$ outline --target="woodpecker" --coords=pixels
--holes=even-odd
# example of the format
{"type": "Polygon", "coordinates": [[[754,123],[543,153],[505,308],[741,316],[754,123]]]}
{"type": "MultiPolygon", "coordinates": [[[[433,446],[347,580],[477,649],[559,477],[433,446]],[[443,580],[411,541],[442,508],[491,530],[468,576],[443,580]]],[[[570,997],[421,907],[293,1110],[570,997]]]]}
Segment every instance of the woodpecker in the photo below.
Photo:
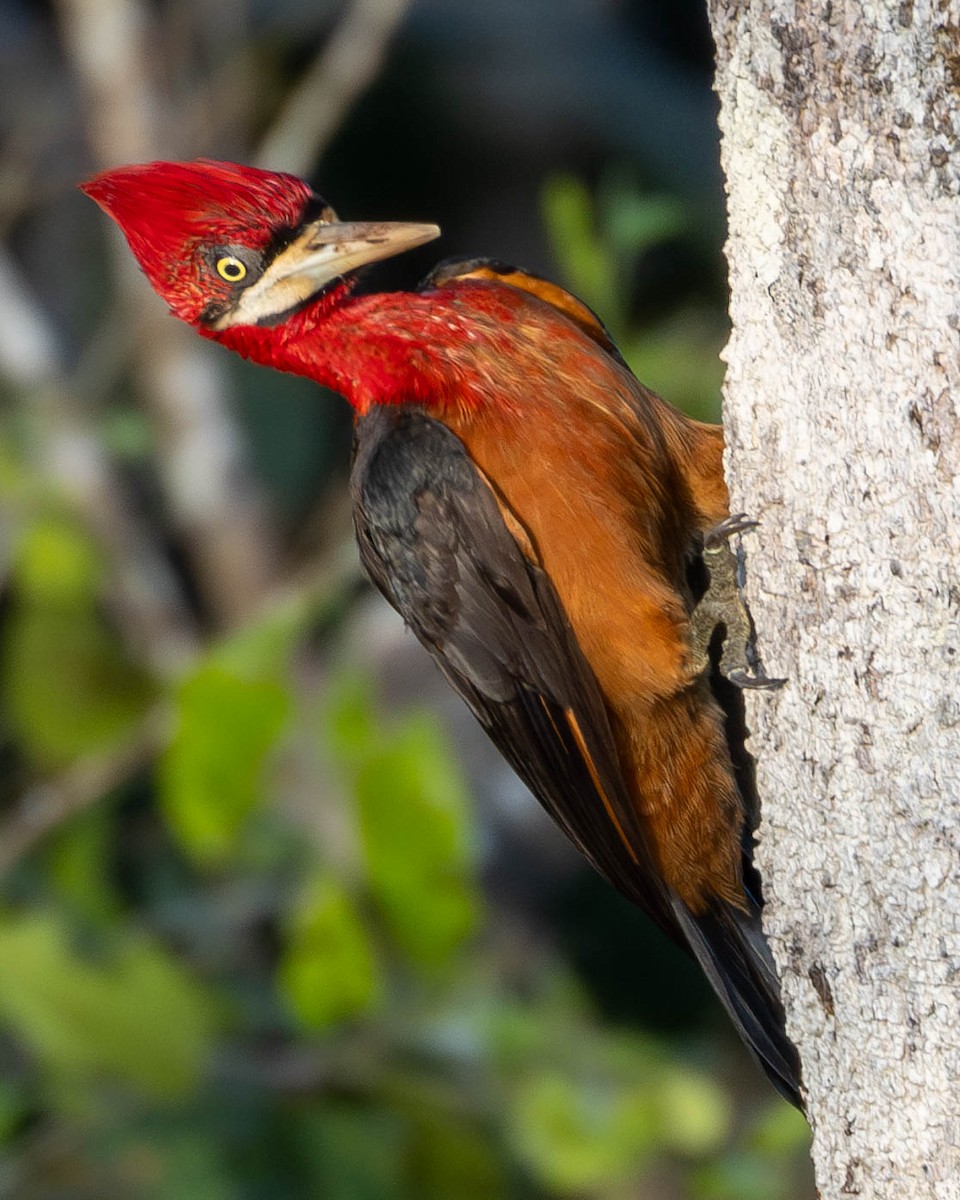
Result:
{"type": "Polygon", "coordinates": [[[313,380],[344,395],[357,417],[351,487],[360,556],[373,582],[401,615],[515,771],[593,866],[699,962],[742,1037],[781,1094],[802,1107],[799,1060],[786,1034],[775,968],[761,930],[759,883],[751,863],[743,754],[731,756],[728,717],[714,692],[734,692],[717,670],[716,638],[742,630],[742,619],[702,620],[732,588],[727,536],[746,525],[731,513],[722,469],[723,429],[693,420],[668,405],[634,378],[600,320],[588,307],[556,284],[493,259],[447,260],[413,292],[354,294],[357,273],[365,266],[437,238],[435,224],[343,221],[308,185],[291,175],[204,160],[128,166],[104,172],[81,187],[121,228],[150,283],[178,318],[248,359],[313,380]]]}

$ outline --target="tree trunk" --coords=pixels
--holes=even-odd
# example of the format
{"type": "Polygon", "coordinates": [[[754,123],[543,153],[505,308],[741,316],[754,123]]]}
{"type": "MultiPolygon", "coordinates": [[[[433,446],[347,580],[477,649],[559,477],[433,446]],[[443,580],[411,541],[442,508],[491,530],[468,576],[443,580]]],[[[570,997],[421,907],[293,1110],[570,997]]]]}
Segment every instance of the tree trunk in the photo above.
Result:
{"type": "Polygon", "coordinates": [[[819,1188],[824,1200],[849,1196],[915,1199],[960,1197],[960,553],[960,294],[960,118],[960,0],[711,0],[728,194],[733,333],[727,349],[726,420],[733,505],[762,521],[748,540],[748,594],[769,673],[790,677],[782,691],[747,697],[763,816],[758,854],[767,904],[765,923],[782,975],[789,1030],[802,1055],[819,1188]]]}

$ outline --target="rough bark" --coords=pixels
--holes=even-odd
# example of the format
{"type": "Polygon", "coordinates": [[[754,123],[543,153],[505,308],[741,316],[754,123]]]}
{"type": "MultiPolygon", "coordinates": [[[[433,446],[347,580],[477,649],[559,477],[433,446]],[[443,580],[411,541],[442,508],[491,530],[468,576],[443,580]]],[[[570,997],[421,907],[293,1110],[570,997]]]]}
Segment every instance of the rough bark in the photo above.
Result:
{"type": "Polygon", "coordinates": [[[960,1196],[960,627],[960,294],[960,158],[960,2],[956,0],[711,0],[728,194],[733,334],[727,350],[726,418],[733,504],[763,522],[748,544],[748,593],[769,672],[790,677],[782,692],[748,698],[763,810],[759,856],[768,904],[765,923],[781,970],[790,1031],[802,1056],[822,1197],[951,1198],[960,1196]]]}

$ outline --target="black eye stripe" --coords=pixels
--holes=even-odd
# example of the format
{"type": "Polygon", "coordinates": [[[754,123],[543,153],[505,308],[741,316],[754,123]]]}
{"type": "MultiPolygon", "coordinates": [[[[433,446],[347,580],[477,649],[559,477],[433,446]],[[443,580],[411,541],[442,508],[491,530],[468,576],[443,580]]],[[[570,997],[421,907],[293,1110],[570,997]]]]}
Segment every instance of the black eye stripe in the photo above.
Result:
{"type": "Polygon", "coordinates": [[[319,220],[336,221],[336,215],[327,202],[320,196],[312,195],[305,203],[299,223],[295,226],[285,226],[275,229],[267,244],[259,251],[241,244],[224,244],[204,247],[204,255],[209,265],[220,278],[216,265],[219,260],[226,257],[236,257],[247,269],[246,275],[236,282],[244,287],[254,282],[278,255],[298,236],[304,225],[319,220]]]}
{"type": "MultiPolygon", "coordinates": [[[[199,319],[204,324],[213,325],[238,305],[244,290],[259,280],[275,258],[300,235],[304,226],[316,221],[337,222],[336,213],[323,198],[314,194],[306,200],[299,221],[294,225],[275,228],[267,244],[259,251],[245,245],[228,243],[203,246],[200,251],[205,264],[215,282],[221,286],[202,311],[199,319]],[[217,263],[226,258],[236,258],[246,269],[244,276],[233,281],[218,270],[217,263]]],[[[281,323],[303,305],[294,305],[289,311],[264,318],[263,324],[281,323]]]]}
{"type": "Polygon", "coordinates": [[[284,226],[276,229],[262,252],[261,270],[265,269],[302,231],[305,225],[323,219],[329,222],[337,221],[336,215],[325,199],[319,196],[313,194],[305,203],[299,222],[296,226],[284,226]]]}
{"type": "Polygon", "coordinates": [[[301,219],[301,224],[305,224],[325,218],[329,221],[335,222],[337,218],[333,210],[324,198],[314,194],[306,202],[301,219]]]}

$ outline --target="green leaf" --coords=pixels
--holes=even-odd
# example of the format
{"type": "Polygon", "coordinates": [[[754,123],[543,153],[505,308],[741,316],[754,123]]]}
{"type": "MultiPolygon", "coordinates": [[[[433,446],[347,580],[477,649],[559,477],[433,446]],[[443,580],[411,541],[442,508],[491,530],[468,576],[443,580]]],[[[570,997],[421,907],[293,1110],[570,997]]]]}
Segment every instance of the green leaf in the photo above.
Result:
{"type": "Polygon", "coordinates": [[[85,535],[62,520],[42,520],[29,530],[18,547],[14,567],[14,602],[4,627],[2,654],[2,686],[6,696],[10,724],[21,745],[40,766],[56,770],[80,756],[109,748],[131,730],[154,693],[144,674],[131,664],[119,641],[100,614],[96,605],[99,568],[95,554],[85,535]]]}
{"type": "Polygon", "coordinates": [[[160,1098],[183,1094],[195,1085],[208,1055],[211,1027],[206,1001],[200,989],[162,949],[142,938],[119,938],[105,961],[95,964],[84,959],[70,946],[62,926],[51,913],[0,921],[0,1016],[52,1073],[96,1079],[114,1075],[160,1098]]]}
{"type": "Polygon", "coordinates": [[[130,407],[111,409],[105,413],[101,423],[101,433],[107,450],[116,458],[137,461],[147,460],[156,450],[155,429],[144,412],[130,407]]]}
{"type": "Polygon", "coordinates": [[[613,186],[606,189],[603,198],[603,227],[607,238],[616,252],[633,260],[649,249],[684,232],[688,222],[685,206],[678,198],[667,195],[642,195],[622,181],[616,181],[613,186]]]}
{"type": "Polygon", "coordinates": [[[629,281],[634,262],[651,247],[684,233],[693,227],[689,211],[682,202],[671,196],[645,195],[621,173],[612,173],[602,182],[596,203],[583,182],[563,175],[549,180],[541,195],[546,233],[568,287],[596,310],[612,333],[631,369],[645,384],[691,415],[706,420],[717,420],[723,370],[718,354],[726,337],[726,324],[721,313],[687,306],[654,329],[631,327],[629,281]]]}
{"type": "Polygon", "coordinates": [[[681,1153],[692,1155],[702,1155],[715,1152],[729,1133],[732,1116],[728,1099],[723,1090],[707,1076],[675,1067],[666,1068],[656,1092],[656,1103],[660,1125],[660,1139],[663,1145],[681,1153]]]}
{"type": "Polygon", "coordinates": [[[543,1184],[567,1196],[627,1182],[641,1169],[655,1141],[651,1096],[642,1090],[619,1087],[608,1082],[590,1081],[545,1070],[527,1077],[518,1087],[509,1116],[508,1127],[519,1154],[543,1184]]]}
{"type": "Polygon", "coordinates": [[[288,691],[277,681],[269,678],[246,678],[213,661],[204,664],[181,685],[177,698],[177,722],[175,732],[159,766],[160,800],[168,822],[186,851],[203,864],[219,861],[235,850],[246,819],[259,803],[263,767],[286,721],[290,706],[288,691]]]}
{"type": "Polygon", "coordinates": [[[20,1083],[0,1077],[0,1148],[15,1136],[17,1129],[30,1113],[30,1104],[24,1094],[20,1083]]]}
{"type": "Polygon", "coordinates": [[[323,1028],[368,1011],[379,1000],[380,982],[372,948],[366,931],[348,893],[330,876],[324,875],[311,880],[288,921],[288,937],[279,970],[280,987],[293,1010],[304,1024],[313,1028],[323,1028]]]}
{"type": "Polygon", "coordinates": [[[729,1200],[732,1196],[739,1200],[785,1200],[793,1194],[793,1189],[784,1163],[741,1152],[729,1154],[697,1171],[693,1179],[692,1194],[698,1200],[729,1200]]]}
{"type": "Polygon", "coordinates": [[[621,339],[621,349],[632,370],[653,390],[665,396],[674,404],[700,419],[716,421],[719,417],[724,368],[719,356],[725,337],[724,326],[711,313],[686,307],[653,328],[621,339]]]}
{"type": "Polygon", "coordinates": [[[409,1194],[404,1183],[404,1161],[409,1134],[408,1123],[394,1114],[372,1107],[349,1106],[344,1104],[330,1104],[302,1117],[297,1126],[304,1157],[313,1166],[314,1186],[310,1194],[332,1200],[408,1200],[409,1194]]]}
{"type": "Polygon", "coordinates": [[[100,562],[92,542],[79,528],[63,518],[50,517],[37,520],[29,529],[17,547],[14,568],[18,591],[31,598],[49,603],[66,602],[71,605],[81,601],[91,603],[95,598],[100,575],[100,562]]]}
{"type": "Polygon", "coordinates": [[[114,850],[112,839],[115,831],[109,810],[102,803],[71,820],[51,839],[45,855],[49,876],[57,892],[77,912],[93,922],[105,922],[117,916],[118,905],[109,864],[114,850]]]}
{"type": "MultiPolygon", "coordinates": [[[[80,1096],[84,1139],[83,1148],[96,1165],[95,1185],[88,1183],[78,1195],[145,1200],[235,1200],[239,1193],[220,1139],[216,1135],[223,1111],[223,1097],[214,1090],[200,1093],[199,1103],[176,1105],[158,1113],[156,1106],[130,1105],[128,1096],[109,1097],[120,1100],[120,1105],[84,1103],[80,1096]],[[204,1120],[203,1100],[215,1106],[209,1120],[204,1120]]],[[[73,1173],[82,1178],[81,1160],[73,1159],[73,1173]]],[[[58,1116],[64,1113],[62,1088],[58,1095],[58,1116]]]]}
{"type": "Polygon", "coordinates": [[[227,674],[252,682],[259,680],[276,679],[284,672],[291,653],[310,618],[310,606],[306,598],[295,594],[275,601],[257,620],[245,625],[217,644],[206,659],[206,665],[221,669],[227,674]]]}
{"type": "Polygon", "coordinates": [[[340,670],[331,677],[327,684],[324,709],[323,737],[327,751],[347,766],[355,766],[362,763],[364,758],[374,750],[379,740],[374,708],[373,690],[369,679],[360,672],[340,670]]]}
{"type": "Polygon", "coordinates": [[[811,1136],[810,1127],[804,1115],[784,1101],[776,1100],[769,1107],[758,1121],[750,1136],[750,1145],[760,1151],[773,1155],[783,1155],[806,1149],[809,1144],[811,1136]]]}
{"type": "Polygon", "coordinates": [[[6,625],[3,650],[3,686],[9,707],[9,720],[18,739],[37,764],[50,768],[62,767],[77,757],[109,748],[129,733],[146,708],[153,692],[147,680],[129,664],[114,638],[91,609],[38,606],[24,601],[17,603],[6,625]]]}
{"type": "Polygon", "coordinates": [[[552,250],[571,289],[578,297],[597,311],[612,328],[616,328],[619,305],[616,293],[616,270],[611,255],[597,232],[593,200],[585,184],[573,176],[559,175],[548,179],[543,188],[541,201],[545,225],[552,250]]]}
{"type": "Polygon", "coordinates": [[[362,842],[368,869],[370,887],[396,940],[413,961],[428,968],[442,965],[477,925],[480,906],[468,853],[467,804],[464,785],[433,719],[418,716],[409,719],[364,760],[356,775],[356,793],[362,842]]]}
{"type": "Polygon", "coordinates": [[[432,717],[418,713],[386,731],[377,722],[370,683],[361,673],[342,671],[329,682],[324,713],[324,737],[327,750],[335,756],[353,779],[360,833],[370,889],[396,942],[417,965],[433,969],[444,963],[476,926],[480,905],[469,854],[469,809],[463,781],[432,717]]]}
{"type": "Polygon", "coordinates": [[[169,1200],[174,1197],[178,1200],[235,1200],[237,1193],[236,1181],[230,1178],[225,1166],[223,1154],[204,1129],[192,1133],[184,1132],[163,1136],[129,1147],[131,1157],[139,1152],[138,1158],[142,1161],[145,1155],[151,1155],[159,1170],[160,1178],[138,1190],[138,1200],[169,1200]]]}
{"type": "Polygon", "coordinates": [[[414,1194],[420,1200],[495,1200],[507,1194],[504,1173],[497,1160],[490,1142],[479,1129],[446,1113],[435,1110],[425,1112],[421,1110],[412,1147],[410,1176],[414,1183],[414,1194]]]}

